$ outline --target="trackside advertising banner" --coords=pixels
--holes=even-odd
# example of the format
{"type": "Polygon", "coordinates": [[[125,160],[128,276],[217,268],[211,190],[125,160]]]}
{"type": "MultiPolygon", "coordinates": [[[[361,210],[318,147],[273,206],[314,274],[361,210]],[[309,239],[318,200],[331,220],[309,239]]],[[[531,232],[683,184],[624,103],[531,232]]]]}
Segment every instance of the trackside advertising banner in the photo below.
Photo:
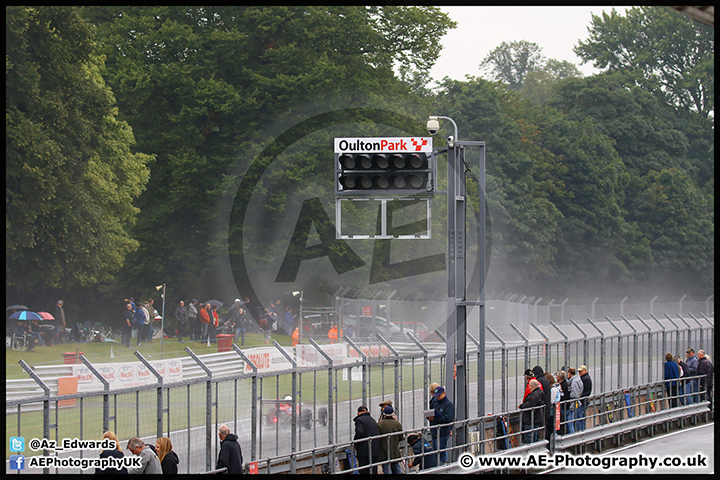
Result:
{"type": "MultiPolygon", "coordinates": [[[[297,345],[295,358],[298,366],[311,366],[328,365],[327,361],[317,350],[313,345],[297,345]]],[[[334,365],[341,364],[347,360],[348,354],[347,344],[343,343],[335,343],[337,344],[321,345],[322,350],[332,359],[334,365]]]]}
{"type": "MultiPolygon", "coordinates": [[[[141,362],[131,362],[127,363],[111,363],[94,365],[96,369],[110,384],[110,389],[115,390],[132,386],[139,386],[158,383],[156,378],[141,362]]],[[[179,359],[169,359],[149,362],[152,366],[163,378],[165,384],[183,380],[182,365],[179,359]]],[[[85,365],[77,364],[72,367],[72,375],[78,377],[78,392],[103,390],[102,384],[85,365]]]]}

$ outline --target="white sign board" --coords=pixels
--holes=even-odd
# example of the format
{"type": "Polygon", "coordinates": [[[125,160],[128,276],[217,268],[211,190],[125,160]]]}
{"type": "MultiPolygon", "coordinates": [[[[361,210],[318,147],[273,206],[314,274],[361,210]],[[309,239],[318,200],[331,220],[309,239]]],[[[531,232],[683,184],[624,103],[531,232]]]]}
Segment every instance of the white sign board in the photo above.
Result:
{"type": "MultiPolygon", "coordinates": [[[[110,383],[110,389],[115,390],[132,386],[139,386],[157,383],[157,378],[140,362],[130,362],[126,363],[116,363],[94,364],[95,369],[110,383]]],[[[182,365],[179,359],[167,359],[169,360],[150,361],[151,366],[162,376],[165,384],[183,380],[182,365]]],[[[103,385],[84,364],[74,364],[72,368],[72,375],[78,377],[78,392],[103,390],[103,385]]]]}
{"type": "MultiPolygon", "coordinates": [[[[327,361],[317,350],[313,345],[296,345],[296,359],[298,366],[311,366],[328,365],[327,361]]],[[[347,345],[344,343],[335,343],[337,344],[319,345],[322,349],[332,360],[334,365],[341,364],[347,360],[347,345]]]]}
{"type": "MultiPolygon", "coordinates": [[[[259,348],[243,349],[243,352],[248,358],[257,368],[258,373],[262,373],[283,370],[292,368],[292,364],[274,347],[261,347],[259,348]]],[[[252,368],[246,363],[245,368],[246,373],[252,372],[252,368]]],[[[292,351],[288,352],[292,357],[292,351]]]]}
{"type": "Polygon", "coordinates": [[[343,137],[334,139],[334,153],[401,153],[420,152],[432,154],[432,137],[343,137]]]}

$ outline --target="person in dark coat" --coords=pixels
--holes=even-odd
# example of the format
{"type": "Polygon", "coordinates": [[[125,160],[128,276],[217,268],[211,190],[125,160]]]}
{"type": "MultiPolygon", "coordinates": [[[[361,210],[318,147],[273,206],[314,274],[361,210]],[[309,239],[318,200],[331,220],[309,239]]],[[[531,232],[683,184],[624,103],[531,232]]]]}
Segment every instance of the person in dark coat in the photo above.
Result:
{"type": "Polygon", "coordinates": [[[541,366],[537,365],[532,369],[532,371],[539,383],[544,393],[545,401],[545,415],[543,420],[546,428],[545,434],[545,438],[549,440],[554,430],[554,417],[553,413],[554,411],[551,404],[551,386],[541,366]]]}
{"type": "Polygon", "coordinates": [[[437,455],[431,454],[434,450],[430,442],[422,441],[420,435],[416,434],[410,434],[407,438],[407,443],[412,447],[414,455],[421,455],[410,460],[408,464],[408,468],[412,468],[418,465],[420,470],[425,469],[432,468],[437,466],[437,455]]]}
{"type": "Polygon", "coordinates": [[[237,441],[238,437],[231,433],[228,425],[221,425],[218,430],[221,446],[217,463],[216,464],[216,470],[227,466],[227,473],[243,475],[243,458],[241,448],[237,441]]]}
{"type": "MultiPolygon", "coordinates": [[[[115,442],[116,448],[112,448],[101,451],[99,458],[105,458],[114,457],[120,461],[125,457],[116,435],[111,431],[107,431],[102,435],[102,440],[108,439],[115,442]]],[[[95,470],[95,474],[128,474],[127,469],[124,465],[119,468],[110,468],[102,469],[98,467],[95,470]]]]}
{"type": "Polygon", "coordinates": [[[664,372],[665,388],[671,408],[677,408],[678,384],[678,379],[680,378],[679,365],[673,360],[673,356],[671,353],[667,353],[665,357],[664,372]]]}
{"type": "Polygon", "coordinates": [[[518,406],[523,411],[521,419],[523,434],[523,443],[528,444],[537,442],[539,438],[539,428],[543,426],[544,418],[545,394],[541,388],[538,379],[534,379],[529,382],[531,391],[527,396],[524,402],[518,406]]]}
{"type": "Polygon", "coordinates": [[[178,456],[172,449],[172,444],[169,438],[165,437],[159,437],[156,442],[156,452],[161,464],[163,475],[169,478],[177,478],[179,460],[178,456]]]}
{"type": "Polygon", "coordinates": [[[698,362],[697,371],[698,375],[703,375],[700,379],[699,385],[701,391],[705,391],[705,393],[700,395],[700,401],[707,399],[710,403],[709,407],[712,412],[713,406],[713,397],[712,393],[713,385],[713,374],[714,368],[712,364],[706,356],[704,350],[699,350],[697,354],[698,362]]]}
{"type": "Polygon", "coordinates": [[[570,393],[566,372],[561,370],[557,373],[556,377],[559,383],[562,392],[561,401],[561,419],[560,434],[563,435],[566,433],[566,424],[562,423],[566,421],[566,411],[569,404],[563,402],[570,399],[570,393]]]}
{"type": "MultiPolygon", "coordinates": [[[[380,455],[380,446],[379,439],[372,439],[374,440],[354,443],[357,458],[358,466],[364,466],[366,467],[357,471],[361,474],[370,474],[377,471],[377,467],[367,467],[367,466],[376,462],[380,455]]],[[[363,405],[358,408],[358,415],[353,419],[355,426],[355,435],[353,439],[356,441],[379,435],[379,430],[376,422],[370,414],[367,407],[363,405]]]]}
{"type": "Polygon", "coordinates": [[[55,319],[55,328],[54,335],[51,335],[50,342],[45,342],[51,347],[56,337],[58,344],[62,343],[61,340],[61,333],[63,333],[66,325],[65,317],[65,313],[63,308],[64,302],[63,300],[58,300],[55,305],[53,315],[55,319]]]}

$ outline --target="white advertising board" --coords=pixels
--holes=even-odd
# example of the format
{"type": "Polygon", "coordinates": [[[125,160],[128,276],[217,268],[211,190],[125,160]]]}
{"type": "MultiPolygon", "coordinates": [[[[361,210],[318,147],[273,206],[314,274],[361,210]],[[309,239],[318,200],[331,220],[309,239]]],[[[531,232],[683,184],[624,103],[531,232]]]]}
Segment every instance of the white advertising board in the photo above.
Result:
{"type": "MultiPolygon", "coordinates": [[[[248,358],[257,368],[258,373],[262,373],[283,370],[292,368],[292,364],[274,347],[258,347],[260,348],[243,349],[243,352],[248,358]]],[[[246,364],[245,369],[246,373],[252,372],[252,368],[246,364]]],[[[292,356],[291,350],[288,355],[292,356]]]]}
{"type": "MultiPolygon", "coordinates": [[[[311,366],[328,365],[327,361],[317,350],[313,345],[297,345],[295,358],[298,366],[311,366]]],[[[347,345],[344,343],[335,343],[337,344],[319,345],[322,349],[332,360],[334,365],[341,364],[347,360],[347,345]]]]}
{"type": "MultiPolygon", "coordinates": [[[[156,377],[140,362],[130,362],[126,363],[116,363],[94,364],[95,369],[110,383],[110,389],[115,390],[132,386],[138,386],[157,383],[156,377]]],[[[179,359],[169,359],[149,362],[152,366],[163,378],[163,383],[170,383],[183,380],[182,365],[179,359]]],[[[77,364],[72,366],[72,375],[78,377],[78,392],[103,390],[102,384],[84,364],[77,364]]]]}

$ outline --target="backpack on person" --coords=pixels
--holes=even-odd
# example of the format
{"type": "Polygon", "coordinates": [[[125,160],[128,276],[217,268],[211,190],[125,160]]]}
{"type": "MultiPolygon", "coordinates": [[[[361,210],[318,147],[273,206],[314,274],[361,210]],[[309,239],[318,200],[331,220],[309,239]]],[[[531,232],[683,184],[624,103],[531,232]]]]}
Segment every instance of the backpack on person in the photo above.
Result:
{"type": "Polygon", "coordinates": [[[261,329],[266,330],[267,330],[268,326],[268,322],[267,315],[263,315],[259,318],[258,323],[261,329]]]}

